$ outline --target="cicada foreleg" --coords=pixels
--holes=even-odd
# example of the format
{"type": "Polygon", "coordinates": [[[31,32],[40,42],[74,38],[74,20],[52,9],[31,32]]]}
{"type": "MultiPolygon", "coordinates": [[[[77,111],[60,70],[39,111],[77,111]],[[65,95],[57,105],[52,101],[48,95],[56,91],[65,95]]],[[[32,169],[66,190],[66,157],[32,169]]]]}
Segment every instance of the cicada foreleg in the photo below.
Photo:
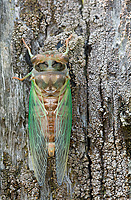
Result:
{"type": "Polygon", "coordinates": [[[24,44],[28,51],[30,57],[32,58],[33,56],[33,54],[32,54],[30,49],[26,43],[25,42],[23,38],[22,39],[22,40],[24,44]]]}
{"type": "Polygon", "coordinates": [[[33,71],[32,71],[25,76],[26,77],[20,78],[16,77],[12,77],[13,79],[17,79],[21,81],[25,80],[25,79],[31,75],[33,71]]]}
{"type": "MultiPolygon", "coordinates": [[[[24,44],[28,51],[30,57],[32,58],[33,56],[33,54],[32,54],[30,49],[26,43],[25,42],[23,38],[22,39],[22,40],[24,44]]],[[[32,74],[32,71],[29,73],[24,77],[23,78],[13,77],[13,79],[17,79],[21,81],[23,81],[24,80],[32,74]]]]}
{"type": "Polygon", "coordinates": [[[72,35],[72,33],[66,40],[66,52],[64,53],[65,55],[68,54],[69,48],[68,46],[69,42],[70,38],[71,40],[72,35]]]}

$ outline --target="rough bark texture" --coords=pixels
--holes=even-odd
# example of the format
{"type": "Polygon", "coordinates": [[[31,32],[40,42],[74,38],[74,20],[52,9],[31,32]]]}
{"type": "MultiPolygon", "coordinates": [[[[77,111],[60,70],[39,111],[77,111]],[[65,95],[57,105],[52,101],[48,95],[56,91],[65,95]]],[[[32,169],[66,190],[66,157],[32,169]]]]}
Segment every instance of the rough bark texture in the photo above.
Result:
{"type": "Polygon", "coordinates": [[[0,46],[1,48],[1,74],[0,82],[1,88],[0,92],[1,100],[1,161],[1,199],[61,199],[114,199],[129,200],[129,188],[131,172],[129,166],[131,154],[131,106],[130,57],[129,53],[130,49],[130,0],[85,0],[83,4],[80,0],[26,0],[12,1],[2,0],[0,4],[1,12],[0,46]],[[35,54],[43,50],[57,49],[62,53],[65,48],[65,39],[73,32],[73,36],[70,41],[69,64],[73,104],[73,117],[72,132],[68,164],[68,171],[66,179],[62,186],[58,186],[55,173],[55,160],[49,160],[46,182],[46,186],[42,187],[39,186],[34,175],[31,160],[28,136],[28,108],[30,84],[29,79],[22,82],[16,80],[12,80],[13,75],[24,77],[31,69],[28,53],[21,40],[22,36],[30,46],[33,54],[35,54]],[[52,171],[50,165],[54,166],[52,171]]]}

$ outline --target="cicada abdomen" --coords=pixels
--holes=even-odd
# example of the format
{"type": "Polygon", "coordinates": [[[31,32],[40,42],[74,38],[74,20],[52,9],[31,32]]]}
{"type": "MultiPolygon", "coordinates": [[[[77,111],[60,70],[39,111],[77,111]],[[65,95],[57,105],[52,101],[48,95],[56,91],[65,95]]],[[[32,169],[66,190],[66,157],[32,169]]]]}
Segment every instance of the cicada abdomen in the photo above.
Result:
{"type": "Polygon", "coordinates": [[[39,185],[43,185],[45,179],[47,164],[47,157],[55,155],[56,159],[56,168],[57,178],[58,184],[62,184],[67,164],[68,155],[70,140],[72,120],[72,102],[70,84],[70,78],[68,72],[67,66],[68,58],[67,54],[68,52],[68,42],[71,36],[66,40],[66,53],[46,52],[32,56],[30,49],[23,40],[25,45],[28,50],[33,66],[33,70],[28,74],[24,78],[20,79],[16,77],[13,77],[14,79],[23,80],[31,75],[31,86],[29,102],[29,137],[31,153],[33,158],[33,164],[35,175],[39,183],[39,185]]]}

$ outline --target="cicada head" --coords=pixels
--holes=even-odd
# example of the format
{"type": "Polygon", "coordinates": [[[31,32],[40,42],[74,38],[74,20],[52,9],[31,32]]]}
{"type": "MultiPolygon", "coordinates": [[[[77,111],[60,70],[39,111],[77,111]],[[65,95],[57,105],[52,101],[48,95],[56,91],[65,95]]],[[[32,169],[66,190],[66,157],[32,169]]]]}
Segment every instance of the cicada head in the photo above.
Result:
{"type": "Polygon", "coordinates": [[[71,35],[66,41],[66,52],[64,53],[55,52],[51,51],[45,52],[41,54],[33,55],[32,54],[30,49],[26,44],[24,40],[25,39],[22,39],[25,45],[28,50],[29,54],[31,58],[31,61],[33,65],[35,70],[39,72],[46,71],[61,71],[65,70],[66,66],[66,65],[68,62],[68,50],[69,52],[68,43],[69,39],[73,36],[71,35]]]}
{"type": "Polygon", "coordinates": [[[42,54],[38,54],[32,57],[31,60],[32,63],[34,67],[38,72],[45,71],[63,71],[65,69],[66,65],[68,62],[68,56],[65,55],[61,53],[59,53],[48,51],[49,52],[45,52],[42,54]]]}

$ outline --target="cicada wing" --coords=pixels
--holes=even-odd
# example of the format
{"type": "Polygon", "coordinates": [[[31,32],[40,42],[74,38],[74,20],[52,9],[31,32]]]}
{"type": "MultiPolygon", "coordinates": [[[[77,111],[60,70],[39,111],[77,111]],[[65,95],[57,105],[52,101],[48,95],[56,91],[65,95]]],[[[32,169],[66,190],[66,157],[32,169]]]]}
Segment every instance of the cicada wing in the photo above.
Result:
{"type": "Polygon", "coordinates": [[[36,93],[34,83],[32,80],[30,95],[29,102],[29,133],[30,147],[33,160],[33,164],[35,175],[39,184],[39,185],[43,185],[45,179],[47,164],[47,154],[48,156],[47,149],[47,133],[48,125],[46,111],[43,104],[42,103],[39,99],[36,93]]]}
{"type": "Polygon", "coordinates": [[[57,180],[59,185],[61,185],[64,177],[67,165],[68,156],[70,141],[71,130],[72,122],[72,101],[71,94],[70,83],[68,79],[65,92],[63,96],[62,100],[59,101],[58,104],[56,115],[56,122],[55,126],[56,136],[55,141],[56,159],[56,166],[57,180]]]}

